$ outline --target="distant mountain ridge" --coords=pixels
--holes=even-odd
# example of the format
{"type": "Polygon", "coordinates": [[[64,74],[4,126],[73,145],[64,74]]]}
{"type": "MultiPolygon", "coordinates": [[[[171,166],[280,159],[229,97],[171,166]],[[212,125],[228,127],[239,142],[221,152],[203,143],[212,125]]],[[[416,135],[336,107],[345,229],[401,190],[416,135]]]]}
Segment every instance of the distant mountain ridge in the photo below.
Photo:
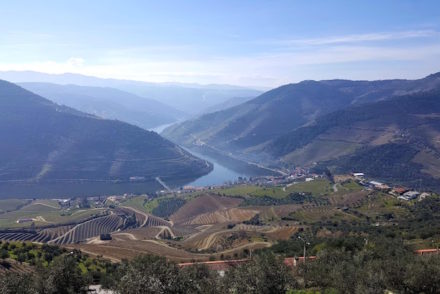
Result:
{"type": "Polygon", "coordinates": [[[212,168],[210,164],[193,156],[184,150],[155,133],[118,121],[101,119],[52,102],[11,83],[0,80],[0,137],[2,142],[0,146],[0,182],[44,183],[57,181],[126,182],[130,182],[130,177],[155,182],[155,178],[159,177],[170,185],[177,182],[190,181],[209,172],[212,168]]]}
{"type": "Polygon", "coordinates": [[[234,107],[225,110],[204,115],[173,126],[164,130],[163,135],[172,140],[188,147],[192,145],[201,143],[240,154],[245,155],[277,138],[306,124],[311,123],[322,115],[354,105],[384,100],[396,96],[430,90],[440,86],[440,79],[433,76],[418,80],[409,80],[361,81],[336,80],[320,81],[305,81],[295,84],[286,85],[269,91],[256,98],[234,107]]]}
{"type": "Polygon", "coordinates": [[[65,105],[87,113],[93,114],[103,118],[111,119],[115,119],[133,124],[146,129],[150,129],[181,120],[188,115],[156,100],[145,98],[117,89],[106,87],[97,87],[70,85],[63,85],[47,83],[30,83],[20,83],[19,85],[28,90],[53,101],[58,104],[65,105]]]}
{"type": "Polygon", "coordinates": [[[60,84],[64,85],[68,84],[72,84],[80,86],[103,87],[111,87],[143,97],[156,100],[162,103],[166,104],[187,114],[193,115],[203,113],[205,109],[223,102],[233,97],[255,97],[262,93],[260,91],[243,87],[227,85],[204,85],[190,84],[168,83],[155,83],[139,81],[115,79],[107,79],[70,73],[60,74],[50,74],[28,71],[0,71],[0,78],[15,83],[31,82],[60,84]]]}

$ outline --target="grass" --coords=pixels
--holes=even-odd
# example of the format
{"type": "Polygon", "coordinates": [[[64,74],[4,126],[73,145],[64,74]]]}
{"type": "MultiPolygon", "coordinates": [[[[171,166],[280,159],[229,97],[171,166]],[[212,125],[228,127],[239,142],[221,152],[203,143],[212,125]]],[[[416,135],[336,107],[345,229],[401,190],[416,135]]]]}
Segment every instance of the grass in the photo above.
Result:
{"type": "Polygon", "coordinates": [[[152,200],[147,202],[145,206],[145,208],[148,213],[152,213],[152,212],[155,208],[159,206],[159,200],[160,199],[156,198],[152,200]]]}
{"type": "Polygon", "coordinates": [[[283,198],[287,196],[292,193],[305,192],[311,193],[313,196],[317,196],[327,195],[333,193],[332,185],[328,180],[322,179],[318,179],[313,181],[307,182],[302,182],[295,184],[289,186],[285,188],[280,186],[274,187],[263,187],[252,185],[243,185],[222,189],[218,189],[213,191],[223,195],[230,196],[253,196],[257,197],[268,196],[274,198],[283,198]]]}
{"type": "Polygon", "coordinates": [[[410,215],[410,213],[406,207],[406,203],[402,204],[402,202],[392,196],[382,193],[377,193],[374,197],[370,198],[368,202],[361,206],[358,210],[364,214],[374,219],[377,217],[387,215],[392,215],[399,218],[404,218],[410,215]]]}
{"type": "Polygon", "coordinates": [[[133,197],[123,202],[122,205],[125,206],[131,207],[144,212],[148,212],[145,206],[145,202],[149,199],[145,196],[135,196],[137,197],[133,197]]]}
{"type": "Polygon", "coordinates": [[[331,184],[328,180],[322,179],[316,179],[316,180],[308,182],[303,182],[292,185],[286,188],[286,192],[288,193],[297,192],[308,192],[312,194],[314,196],[321,196],[331,194],[333,193],[332,185],[331,184]]]}
{"type": "Polygon", "coordinates": [[[61,224],[82,221],[80,220],[86,219],[94,215],[101,213],[106,210],[105,208],[99,209],[82,209],[66,210],[56,209],[50,206],[42,205],[37,199],[37,203],[32,203],[21,208],[21,209],[2,214],[0,214],[0,228],[24,228],[32,226],[32,222],[20,223],[15,222],[19,219],[26,218],[40,219],[40,221],[36,220],[34,222],[36,226],[41,226],[53,224],[61,224]]]}
{"type": "Polygon", "coordinates": [[[2,199],[4,200],[0,200],[0,213],[3,213],[9,211],[15,210],[20,206],[25,204],[29,201],[28,200],[22,199],[2,199]]]}

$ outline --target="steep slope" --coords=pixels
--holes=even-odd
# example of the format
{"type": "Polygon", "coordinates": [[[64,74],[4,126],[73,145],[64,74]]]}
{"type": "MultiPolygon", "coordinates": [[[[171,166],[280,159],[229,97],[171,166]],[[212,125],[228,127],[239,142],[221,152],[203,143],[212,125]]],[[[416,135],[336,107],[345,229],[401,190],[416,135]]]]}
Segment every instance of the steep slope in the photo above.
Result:
{"type": "Polygon", "coordinates": [[[419,80],[356,81],[340,80],[318,81],[306,81],[296,84],[289,84],[267,92],[258,97],[240,105],[221,111],[212,113],[169,127],[162,133],[165,137],[189,147],[202,146],[211,150],[227,153],[231,152],[237,156],[260,160],[261,156],[254,157],[270,141],[300,127],[311,123],[321,116],[350,106],[389,99],[396,96],[430,90],[440,86],[440,78],[438,73],[419,80]]]}
{"type": "Polygon", "coordinates": [[[152,99],[143,98],[127,92],[112,88],[79,86],[75,85],[62,85],[47,83],[19,83],[22,87],[41,96],[45,97],[58,104],[64,105],[107,119],[115,119],[133,124],[146,129],[150,129],[162,125],[172,123],[185,118],[186,114],[169,106],[152,99]]]}
{"type": "Polygon", "coordinates": [[[266,145],[264,151],[288,164],[309,165],[315,162],[320,162],[319,167],[329,167],[338,172],[346,172],[361,171],[369,175],[386,181],[397,182],[413,186],[421,185],[438,190],[440,185],[440,90],[434,90],[400,97],[396,97],[389,100],[354,106],[322,116],[312,125],[301,127],[274,140],[270,144],[266,145]]]}
{"type": "Polygon", "coordinates": [[[233,97],[244,97],[248,96],[255,97],[262,92],[252,89],[226,85],[206,85],[190,84],[168,83],[154,83],[139,81],[111,79],[106,79],[69,73],[61,74],[51,74],[29,71],[4,71],[0,73],[0,79],[8,80],[15,83],[30,82],[40,82],[60,84],[73,84],[82,86],[105,87],[109,87],[118,89],[135,94],[139,96],[157,100],[183,112],[193,115],[204,113],[206,108],[219,104],[233,97]]]}
{"type": "Polygon", "coordinates": [[[210,113],[219,111],[234,107],[235,106],[239,105],[248,101],[256,97],[233,97],[223,102],[210,107],[204,110],[204,113],[210,113]]]}
{"type": "Polygon", "coordinates": [[[208,163],[193,156],[177,146],[156,134],[122,122],[102,119],[59,105],[8,82],[0,81],[0,166],[0,182],[21,182],[30,183],[82,181],[102,183],[109,182],[128,182],[131,176],[143,177],[147,181],[154,181],[155,177],[159,177],[166,182],[171,184],[176,181],[183,181],[196,178],[208,172],[212,168],[208,163]]]}

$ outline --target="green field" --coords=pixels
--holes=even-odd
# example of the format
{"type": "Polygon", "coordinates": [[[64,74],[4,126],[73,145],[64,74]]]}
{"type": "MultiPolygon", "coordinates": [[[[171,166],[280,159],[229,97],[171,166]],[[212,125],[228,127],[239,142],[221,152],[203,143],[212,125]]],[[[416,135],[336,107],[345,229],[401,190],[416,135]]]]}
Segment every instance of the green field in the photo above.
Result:
{"type": "Polygon", "coordinates": [[[131,207],[144,212],[148,212],[148,211],[145,205],[148,200],[148,197],[146,196],[135,196],[137,197],[133,197],[123,202],[122,203],[123,206],[126,206],[131,207]]]}
{"type": "Polygon", "coordinates": [[[0,200],[0,213],[5,213],[3,212],[15,210],[20,206],[25,204],[29,201],[28,200],[22,199],[4,199],[0,200]]]}
{"type": "Polygon", "coordinates": [[[77,222],[83,219],[86,219],[94,215],[99,214],[106,210],[106,208],[98,208],[80,209],[78,208],[66,210],[61,209],[56,200],[36,200],[22,207],[18,210],[7,212],[0,215],[0,228],[21,228],[30,227],[33,223],[37,226],[44,226],[54,224],[59,224],[77,222]],[[32,222],[17,223],[18,220],[23,218],[31,218],[35,220],[32,222]]]}
{"type": "Polygon", "coordinates": [[[257,197],[268,196],[274,198],[283,198],[287,196],[292,193],[296,193],[303,192],[310,193],[314,196],[320,196],[327,195],[333,193],[332,187],[331,183],[327,180],[323,179],[318,179],[313,181],[307,182],[302,182],[295,184],[289,186],[285,188],[280,186],[272,187],[263,187],[252,185],[244,185],[236,186],[229,188],[213,190],[216,192],[228,196],[253,196],[257,197]]]}

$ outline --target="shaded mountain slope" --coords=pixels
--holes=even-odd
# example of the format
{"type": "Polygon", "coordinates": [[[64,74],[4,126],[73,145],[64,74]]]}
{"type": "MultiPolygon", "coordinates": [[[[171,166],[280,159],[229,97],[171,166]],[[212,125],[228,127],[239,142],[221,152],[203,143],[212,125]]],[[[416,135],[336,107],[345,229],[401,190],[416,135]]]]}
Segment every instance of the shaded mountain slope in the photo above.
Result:
{"type": "Polygon", "coordinates": [[[54,103],[8,82],[0,81],[0,137],[2,142],[0,146],[0,181],[50,182],[55,181],[76,181],[80,180],[101,182],[110,181],[127,182],[131,176],[144,177],[147,182],[159,176],[165,181],[170,182],[196,178],[208,172],[212,168],[208,163],[193,156],[177,146],[156,134],[122,122],[102,119],[54,103]]]}
{"type": "Polygon", "coordinates": [[[438,73],[422,79],[415,80],[356,81],[340,80],[318,81],[306,81],[296,84],[286,85],[267,92],[254,99],[240,105],[225,110],[204,115],[198,118],[181,123],[168,128],[162,133],[165,137],[189,147],[204,145],[242,157],[260,160],[260,156],[254,156],[273,140],[295,130],[300,127],[312,123],[321,116],[350,106],[385,100],[398,96],[432,90],[440,86],[440,78],[438,73]]]}

